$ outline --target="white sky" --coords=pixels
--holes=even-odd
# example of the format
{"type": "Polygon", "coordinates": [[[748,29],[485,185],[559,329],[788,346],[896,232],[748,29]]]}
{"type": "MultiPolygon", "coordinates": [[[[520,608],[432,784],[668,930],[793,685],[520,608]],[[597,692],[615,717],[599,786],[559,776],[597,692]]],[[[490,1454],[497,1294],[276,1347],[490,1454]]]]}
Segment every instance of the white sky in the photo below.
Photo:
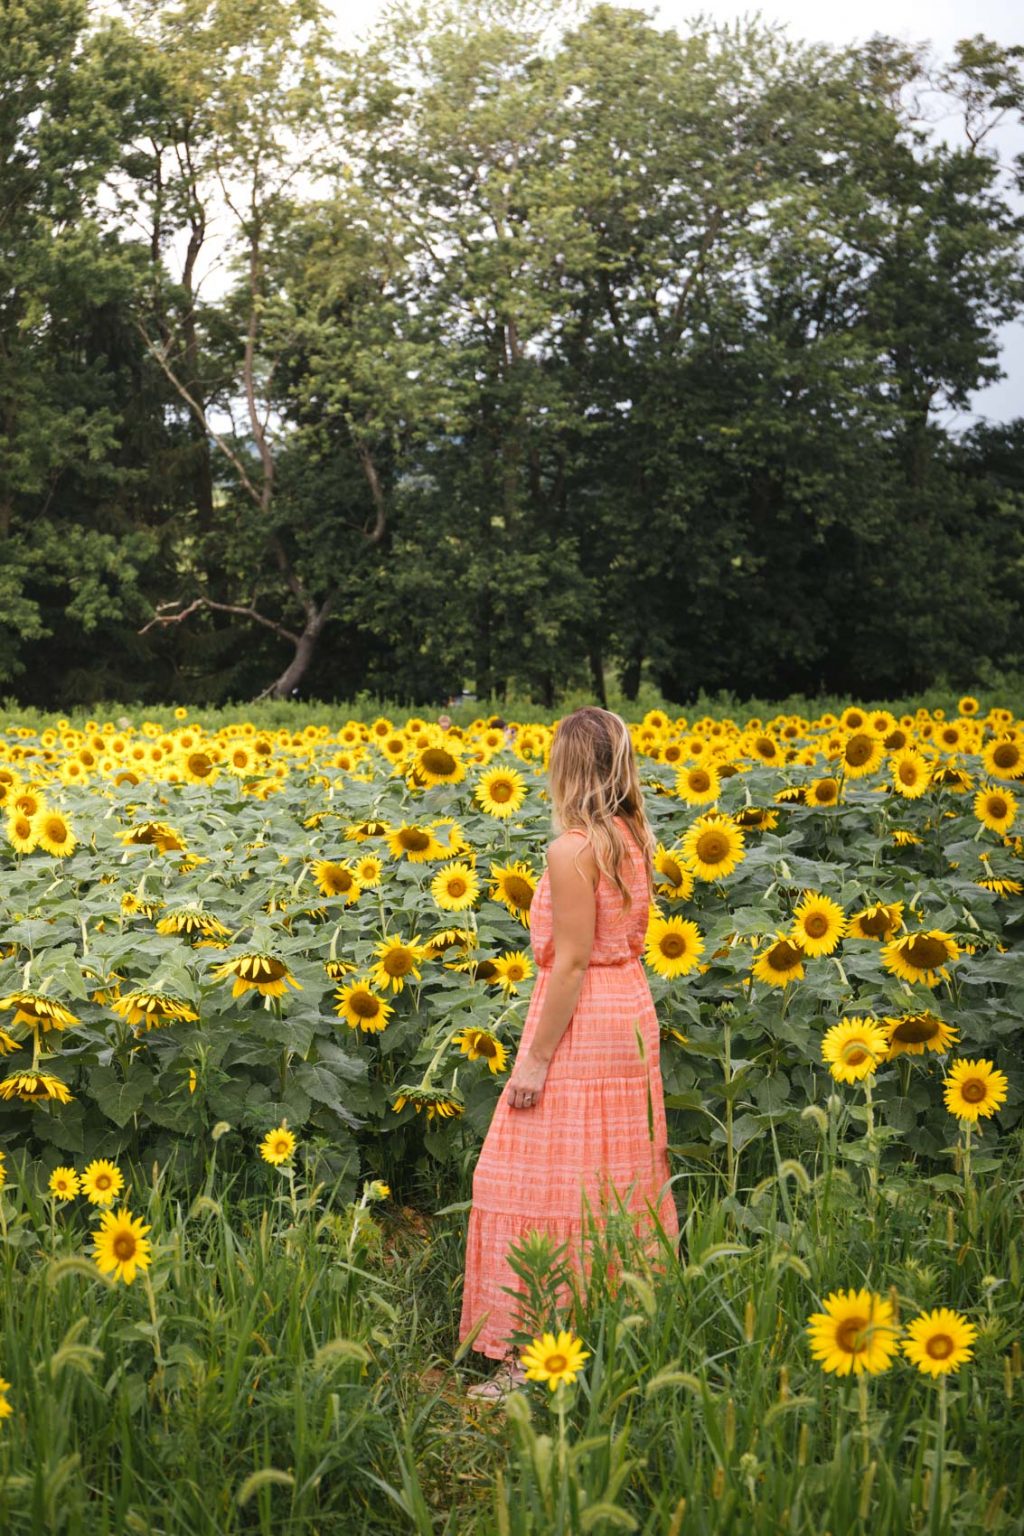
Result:
{"type": "MultiPolygon", "coordinates": [[[[726,0],[707,0],[699,8],[685,0],[663,0],[662,4],[632,7],[652,12],[657,24],[686,30],[687,22],[699,13],[714,21],[727,21],[759,11],[763,21],[782,22],[797,39],[844,44],[882,32],[909,43],[930,42],[938,58],[948,58],[957,39],[981,34],[1006,45],[1024,42],[1024,33],[1019,0],[857,0],[856,4],[822,4],[820,0],[767,0],[759,8],[726,0]]],[[[975,415],[997,421],[1024,415],[1024,321],[1004,329],[1001,363],[1007,377],[974,396],[975,415]]],[[[387,0],[328,0],[338,18],[340,35],[356,38],[383,13],[387,0]]],[[[1004,158],[1024,151],[1024,128],[1006,129],[1001,132],[1000,143],[1004,158]]]]}

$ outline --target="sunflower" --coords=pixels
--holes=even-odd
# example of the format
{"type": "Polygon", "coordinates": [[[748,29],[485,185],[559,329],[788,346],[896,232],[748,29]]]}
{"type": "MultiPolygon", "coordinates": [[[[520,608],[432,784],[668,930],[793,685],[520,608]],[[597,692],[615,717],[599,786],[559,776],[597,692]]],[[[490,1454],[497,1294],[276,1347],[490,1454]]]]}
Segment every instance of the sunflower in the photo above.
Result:
{"type": "Polygon", "coordinates": [[[81,1190],[79,1177],[75,1169],[69,1166],[59,1166],[53,1170],[48,1183],[49,1192],[57,1200],[68,1201],[74,1198],[81,1190]]]}
{"type": "Polygon", "coordinates": [[[983,879],[976,882],[977,886],[990,892],[998,897],[1005,897],[1011,895],[1018,895],[1024,892],[1024,883],[1015,879],[1003,877],[1003,878],[992,877],[987,879],[983,879]]]}
{"type": "Polygon", "coordinates": [[[276,1128],[267,1132],[260,1145],[260,1155],[267,1163],[277,1166],[290,1161],[294,1153],[296,1145],[296,1136],[283,1123],[276,1128]]]}
{"type": "Polygon", "coordinates": [[[128,846],[154,846],[161,855],[168,852],[186,852],[186,844],[182,834],[166,823],[158,821],[148,821],[132,827],[119,834],[120,839],[128,846]]]}
{"type": "Polygon", "coordinates": [[[414,760],[416,771],[425,784],[430,785],[459,783],[466,777],[466,766],[462,759],[442,745],[431,744],[421,749],[417,754],[414,760]]]}
{"type": "Polygon", "coordinates": [[[897,1336],[892,1303],[874,1292],[851,1290],[831,1293],[824,1301],[824,1312],[812,1314],[807,1325],[812,1355],[825,1371],[843,1375],[866,1373],[877,1374],[887,1369],[898,1348],[897,1336]]]}
{"type": "Polygon", "coordinates": [[[36,1102],[53,1101],[61,1103],[68,1103],[74,1098],[61,1078],[36,1069],[18,1071],[0,1082],[0,1099],[8,1100],[17,1099],[26,1102],[36,1102]]]}
{"type": "Polygon", "coordinates": [[[456,861],[442,867],[431,882],[431,894],[439,907],[448,911],[462,911],[472,906],[478,897],[480,888],[476,874],[468,864],[456,861]]]}
{"type": "Polygon", "coordinates": [[[676,776],[676,795],[685,802],[692,805],[706,804],[717,799],[721,790],[719,775],[713,765],[695,764],[680,771],[676,776]]]}
{"type": "Polygon", "coordinates": [[[972,1346],[977,1336],[977,1328],[959,1313],[947,1308],[938,1308],[921,1314],[907,1324],[907,1335],[902,1344],[903,1353],[922,1373],[936,1377],[957,1371],[962,1364],[972,1357],[972,1346]]]}
{"type": "Polygon", "coordinates": [[[32,1029],[44,1033],[54,1029],[61,1031],[69,1025],[77,1024],[79,1020],[68,1008],[58,1001],[43,994],[19,990],[0,999],[0,1011],[16,1009],[10,1027],[23,1024],[32,1029]]]}
{"type": "Polygon", "coordinates": [[[590,1358],[590,1352],[583,1348],[581,1341],[568,1331],[560,1331],[557,1335],[547,1331],[535,1339],[521,1353],[520,1359],[527,1379],[546,1383],[553,1393],[561,1382],[572,1383],[583,1366],[585,1359],[590,1358]]]}
{"type": "Polygon", "coordinates": [[[126,1019],[131,1027],[144,1026],[145,1031],[166,1026],[178,1021],[197,1022],[199,1017],[191,1005],[182,999],[167,993],[136,990],[122,996],[110,1004],[113,1011],[126,1019]]]}
{"type": "Polygon", "coordinates": [[[958,1040],[958,1030],[926,1009],[898,1016],[886,1016],[883,1021],[889,1044],[889,1057],[901,1054],[923,1055],[927,1051],[945,1054],[958,1040]]]}
{"type": "Polygon", "coordinates": [[[343,896],[346,905],[354,904],[362,894],[362,886],[354,868],[346,861],[334,861],[320,860],[313,863],[312,870],[314,879],[320,894],[327,897],[343,896]]]}
{"type": "Polygon", "coordinates": [[[502,865],[492,862],[490,866],[491,878],[494,883],[490,892],[491,899],[502,902],[512,915],[527,920],[536,887],[536,877],[525,863],[515,862],[502,865]]]}
{"type": "Polygon", "coordinates": [[[13,1412],[13,1408],[7,1396],[11,1389],[11,1384],[0,1376],[0,1420],[11,1416],[13,1412]]]}
{"type": "Polygon", "coordinates": [[[819,807],[830,806],[838,803],[840,786],[838,779],[831,775],[827,775],[820,778],[815,779],[805,788],[805,800],[808,805],[819,807]]]}
{"type": "Polygon", "coordinates": [[[1008,1078],[988,1060],[980,1059],[974,1061],[962,1059],[953,1064],[947,1077],[944,1092],[944,1101],[949,1113],[975,1124],[980,1116],[991,1117],[1006,1099],[1008,1090],[1008,1078]]]}
{"type": "Polygon", "coordinates": [[[1024,777],[1024,749],[1020,742],[1007,736],[988,742],[982,749],[981,756],[986,770],[991,776],[1001,779],[1016,780],[1024,777]]]}
{"type": "Polygon", "coordinates": [[[21,812],[14,812],[7,818],[6,833],[9,843],[16,853],[23,855],[33,852],[38,845],[37,838],[32,819],[21,812]]]}
{"type": "Polygon", "coordinates": [[[477,936],[472,929],[462,928],[450,928],[431,935],[423,944],[425,957],[437,958],[450,948],[458,945],[465,952],[475,944],[477,936]]]}
{"type": "Polygon", "coordinates": [[[386,993],[389,987],[397,993],[403,989],[408,978],[418,981],[422,979],[418,966],[424,958],[418,935],[408,941],[397,939],[384,939],[375,946],[374,952],[379,958],[370,970],[370,978],[386,993]]]}
{"type": "Polygon", "coordinates": [[[767,808],[750,805],[738,810],[735,816],[736,824],[745,830],[766,831],[773,830],[778,824],[778,813],[767,808]]]}
{"type": "Polygon", "coordinates": [[[656,883],[656,888],[659,894],[675,899],[687,899],[692,895],[694,887],[694,876],[685,863],[682,850],[678,848],[666,849],[663,844],[658,843],[654,863],[655,876],[660,875],[664,878],[656,883]]]}
{"type": "Polygon", "coordinates": [[[884,945],[882,953],[883,965],[887,971],[911,983],[920,982],[930,987],[938,986],[940,980],[949,980],[948,965],[959,959],[960,949],[951,935],[939,930],[922,930],[890,941],[884,945]]]}
{"type": "Polygon", "coordinates": [[[345,840],[350,841],[361,842],[386,836],[390,830],[389,824],[383,820],[375,819],[369,819],[356,823],[345,826],[344,833],[345,840]]]}
{"type": "Polygon", "coordinates": [[[383,861],[377,856],[368,854],[358,858],[354,862],[353,866],[356,877],[362,887],[371,889],[378,887],[381,883],[383,868],[383,861]]]}
{"type": "Polygon", "coordinates": [[[708,882],[723,878],[732,872],[744,857],[744,834],[732,819],[724,816],[712,818],[706,815],[697,819],[686,832],[682,845],[684,856],[696,877],[708,882]]]}
{"type": "Polygon", "coordinates": [[[72,854],[77,844],[77,839],[69,821],[59,812],[52,810],[45,810],[32,820],[32,831],[40,847],[49,854],[55,857],[66,857],[72,854]]]}
{"type": "Polygon", "coordinates": [[[906,847],[918,845],[922,843],[923,839],[917,834],[905,829],[894,829],[891,834],[891,838],[894,845],[898,847],[906,847]]]}
{"type": "Polygon", "coordinates": [[[239,997],[249,990],[255,990],[265,997],[283,997],[289,985],[298,990],[303,989],[289,971],[285,962],[274,956],[259,952],[247,952],[215,967],[211,973],[211,978],[218,981],[226,979],[230,975],[235,977],[231,997],[239,997]]]}
{"type": "Polygon", "coordinates": [[[770,985],[785,988],[791,981],[804,979],[803,961],[806,954],[801,945],[791,937],[777,932],[776,942],[756,957],[752,966],[754,977],[770,985]]]}
{"type": "Polygon", "coordinates": [[[102,1214],[100,1224],[93,1238],[95,1262],[100,1271],[132,1285],[138,1270],[146,1270],[151,1262],[150,1244],[144,1235],[152,1229],[139,1218],[133,1218],[127,1208],[117,1212],[107,1211],[102,1214]]]}
{"type": "Polygon", "coordinates": [[[672,979],[687,974],[696,967],[704,950],[703,938],[696,924],[675,916],[667,918],[656,916],[649,919],[645,942],[645,962],[655,973],[667,979],[672,979]]]}
{"type": "Polygon", "coordinates": [[[120,1171],[114,1163],[104,1159],[97,1159],[88,1164],[81,1175],[80,1183],[81,1191],[93,1205],[110,1205],[124,1187],[124,1180],[120,1171]]]}
{"type": "Polygon", "coordinates": [[[156,922],[156,931],[164,935],[183,934],[190,937],[195,933],[207,938],[223,938],[230,937],[231,930],[212,915],[195,906],[188,906],[172,910],[156,922]]]}
{"type": "Polygon", "coordinates": [[[873,1019],[862,1017],[850,1017],[842,1020],[828,1030],[823,1038],[821,1048],[822,1059],[828,1064],[833,1077],[840,1082],[856,1082],[872,1074],[888,1054],[888,1040],[886,1031],[873,1019]]]}
{"type": "Polygon", "coordinates": [[[802,902],[794,909],[793,937],[807,956],[812,958],[832,953],[847,930],[847,921],[841,906],[827,896],[805,890],[802,902]]]}
{"type": "Polygon", "coordinates": [[[505,951],[495,962],[500,982],[505,992],[509,994],[516,992],[518,985],[532,978],[534,971],[529,955],[524,951],[505,951]]]}
{"type": "Polygon", "coordinates": [[[121,899],[120,908],[123,917],[130,918],[135,916],[146,919],[152,919],[164,904],[159,901],[150,900],[130,892],[124,894],[121,899]]]}
{"type": "Polygon", "coordinates": [[[447,852],[438,841],[431,828],[403,823],[400,827],[386,834],[389,847],[393,855],[397,858],[405,857],[411,863],[434,861],[444,858],[447,852]]]}
{"type": "Polygon", "coordinates": [[[474,791],[474,797],[478,805],[490,816],[502,819],[509,817],[519,810],[526,797],[526,781],[518,769],[499,767],[488,770],[478,778],[474,791]]]}
{"type": "Polygon", "coordinates": [[[1008,832],[1015,818],[1017,810],[1017,802],[1015,797],[1010,791],[991,786],[987,786],[976,794],[973,804],[975,817],[987,828],[994,832],[1004,834],[1008,832]]]}
{"type": "Polygon", "coordinates": [[[206,784],[212,785],[219,777],[219,767],[214,757],[200,748],[180,754],[177,764],[185,782],[195,785],[206,784]]]}
{"type": "Polygon", "coordinates": [[[882,762],[885,752],[883,738],[871,730],[862,729],[849,732],[842,745],[841,757],[847,776],[853,778],[864,777],[876,771],[882,762]]]}
{"type": "Polygon", "coordinates": [[[240,778],[244,778],[251,775],[259,770],[257,758],[248,745],[242,742],[238,742],[226,753],[225,766],[228,773],[240,778]]]}
{"type": "Polygon", "coordinates": [[[980,709],[980,703],[976,697],[969,695],[965,695],[960,698],[958,702],[958,710],[962,716],[972,716],[977,715],[980,709]]]}
{"type": "Polygon", "coordinates": [[[393,1111],[399,1114],[408,1102],[412,1105],[417,1114],[424,1110],[428,1121],[434,1118],[452,1118],[462,1114],[464,1107],[461,1097],[451,1090],[447,1091],[422,1087],[411,1088],[402,1086],[398,1091],[391,1105],[393,1111]]]}
{"type": "Polygon", "coordinates": [[[45,809],[45,800],[41,792],[29,786],[16,792],[4,802],[6,808],[23,816],[33,819],[45,809]]]}
{"type": "Polygon", "coordinates": [[[481,1029],[467,1028],[452,1036],[452,1043],[459,1046],[469,1060],[485,1060],[492,1074],[506,1071],[507,1061],[507,1052],[503,1044],[489,1031],[481,1029]]]}
{"type": "Polygon", "coordinates": [[[394,1008],[364,981],[356,981],[335,990],[336,1001],[335,1012],[346,1021],[350,1028],[358,1028],[366,1032],[383,1031],[394,1008]]]}
{"type": "Polygon", "coordinates": [[[889,764],[895,790],[903,797],[909,799],[919,798],[925,793],[931,779],[931,772],[927,763],[920,753],[911,748],[905,748],[891,755],[889,764]]]}
{"type": "Polygon", "coordinates": [[[879,902],[856,912],[850,917],[848,932],[849,937],[880,941],[890,938],[902,925],[903,901],[887,904],[879,902]]]}

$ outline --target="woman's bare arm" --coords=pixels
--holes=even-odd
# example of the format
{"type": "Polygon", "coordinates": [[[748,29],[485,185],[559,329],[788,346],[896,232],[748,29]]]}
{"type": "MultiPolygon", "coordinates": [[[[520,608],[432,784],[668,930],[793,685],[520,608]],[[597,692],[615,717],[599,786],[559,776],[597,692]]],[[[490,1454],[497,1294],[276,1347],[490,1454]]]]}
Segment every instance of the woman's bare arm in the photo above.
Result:
{"type": "Polygon", "coordinates": [[[592,849],[575,834],[567,833],[554,840],[547,851],[554,945],[554,958],[536,1028],[522,1064],[518,1059],[506,1090],[512,1107],[524,1107],[522,1095],[539,1093],[551,1059],[570,1022],[588,965],[594,941],[598,871],[592,849]]]}

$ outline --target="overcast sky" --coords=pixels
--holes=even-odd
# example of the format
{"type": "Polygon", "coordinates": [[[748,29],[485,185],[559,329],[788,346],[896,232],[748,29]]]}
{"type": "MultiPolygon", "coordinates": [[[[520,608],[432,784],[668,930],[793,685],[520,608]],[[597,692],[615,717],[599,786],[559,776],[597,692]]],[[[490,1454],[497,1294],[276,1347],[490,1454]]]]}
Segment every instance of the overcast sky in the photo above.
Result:
{"type": "MultiPolygon", "coordinates": [[[[1007,45],[1024,42],[1020,0],[857,0],[856,4],[822,4],[820,0],[768,0],[759,8],[726,0],[707,0],[701,7],[684,0],[664,0],[663,4],[638,7],[654,13],[657,23],[685,30],[688,19],[700,12],[716,21],[727,21],[759,10],[764,20],[783,22],[798,39],[844,44],[882,32],[910,43],[930,42],[940,57],[949,56],[957,39],[979,33],[1007,45]]],[[[1024,415],[1024,322],[1004,330],[1001,364],[1008,377],[974,396],[975,415],[997,421],[1024,415]]],[[[354,37],[367,28],[385,10],[386,0],[330,0],[342,32],[354,37]]],[[[1004,156],[1024,151],[1024,130],[1004,130],[1000,140],[1004,156]]]]}

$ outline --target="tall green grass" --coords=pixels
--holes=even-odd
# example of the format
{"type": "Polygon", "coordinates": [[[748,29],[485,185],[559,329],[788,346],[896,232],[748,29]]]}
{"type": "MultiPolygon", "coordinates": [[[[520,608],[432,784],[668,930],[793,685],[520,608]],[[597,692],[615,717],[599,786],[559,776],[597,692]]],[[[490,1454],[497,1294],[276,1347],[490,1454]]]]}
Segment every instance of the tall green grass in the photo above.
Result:
{"type": "Polygon", "coordinates": [[[558,1256],[523,1243],[518,1260],[539,1298],[535,1326],[572,1326],[591,1354],[576,1382],[553,1393],[537,1382],[497,1405],[466,1399],[464,1386],[492,1363],[460,1350],[456,1339],[469,1168],[456,1189],[418,1191],[423,1210],[347,1201],[300,1156],[293,1176],[258,1164],[241,1184],[211,1166],[203,1189],[189,1198],[164,1169],[132,1170],[127,1204],[152,1225],[153,1265],[129,1287],[103,1280],[87,1255],[95,1211],[82,1199],[57,1209],[12,1159],[0,1210],[0,1372],[11,1384],[12,1416],[0,1424],[0,1530],[6,1533],[275,1533],[544,1533],[778,1533],[1017,1533],[1024,1529],[1020,1228],[1024,1149],[1014,1141],[998,1178],[979,1187],[973,1237],[955,1181],[908,1166],[886,1176],[872,1214],[859,1168],[833,1164],[826,1136],[817,1155],[765,1166],[732,1196],[712,1169],[680,1173],[674,1185],[683,1229],[678,1248],[661,1233],[654,1259],[618,1215],[594,1232],[594,1271],[567,1312],[545,1307],[559,1277],[558,1256]],[[904,1360],[864,1384],[823,1374],[806,1349],[805,1322],[830,1290],[864,1284],[897,1299],[902,1320],[938,1304],[962,1309],[980,1328],[974,1358],[949,1380],[944,1445],[938,1439],[939,1389],[904,1360]]]}

